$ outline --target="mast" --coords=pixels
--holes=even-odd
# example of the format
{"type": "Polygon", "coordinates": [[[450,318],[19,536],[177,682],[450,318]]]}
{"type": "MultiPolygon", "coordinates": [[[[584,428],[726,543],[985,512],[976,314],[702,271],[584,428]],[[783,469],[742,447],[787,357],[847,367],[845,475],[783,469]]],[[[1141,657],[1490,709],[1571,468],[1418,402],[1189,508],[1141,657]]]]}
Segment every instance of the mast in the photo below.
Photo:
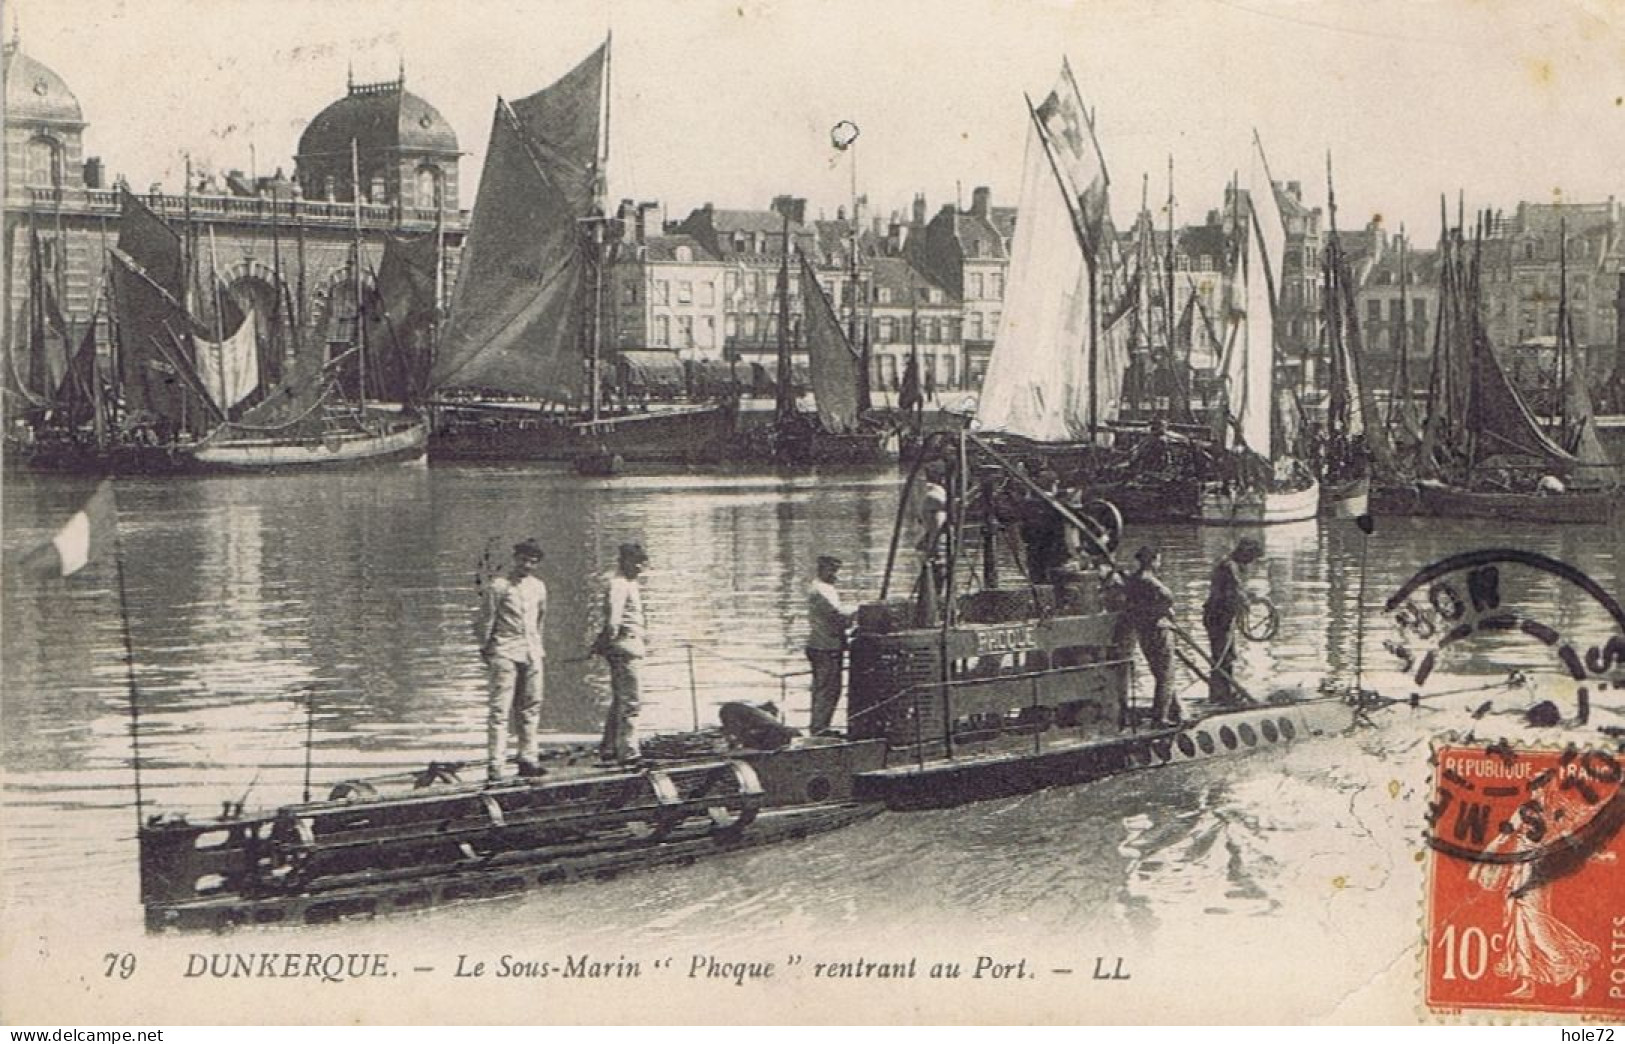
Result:
{"type": "MultiPolygon", "coordinates": [[[[214,316],[214,324],[216,347],[212,350],[216,357],[216,367],[221,399],[225,399],[227,395],[227,383],[225,369],[222,303],[220,295],[218,265],[214,232],[212,223],[209,228],[211,277],[211,286],[214,316]]],[[[223,414],[228,410],[228,404],[222,401],[217,405],[223,414]]]]}
{"type": "Polygon", "coordinates": [[[1560,220],[1560,286],[1557,325],[1557,349],[1558,377],[1555,396],[1560,437],[1566,441],[1569,420],[1567,410],[1568,353],[1568,320],[1566,282],[1566,217],[1560,220]]]}
{"type": "Polygon", "coordinates": [[[603,275],[606,248],[604,203],[607,189],[605,178],[607,166],[610,128],[610,79],[612,33],[606,36],[604,69],[600,89],[601,135],[592,183],[593,197],[590,211],[586,222],[592,284],[588,350],[590,420],[596,422],[600,419],[602,391],[602,343],[603,275]]]}
{"type": "Polygon", "coordinates": [[[353,291],[355,315],[353,346],[357,354],[359,404],[364,410],[366,399],[366,359],[365,326],[362,313],[362,218],[360,196],[358,141],[352,136],[351,154],[353,233],[353,291]]]}
{"type": "Polygon", "coordinates": [[[1178,394],[1182,400],[1177,409],[1170,398],[1169,411],[1170,419],[1184,418],[1189,407],[1189,395],[1185,388],[1188,365],[1181,366],[1176,347],[1177,335],[1175,312],[1175,245],[1173,159],[1171,153],[1168,158],[1167,235],[1165,258],[1164,316],[1166,352],[1169,369],[1169,395],[1178,394]]]}
{"type": "Polygon", "coordinates": [[[783,239],[780,270],[778,280],[777,392],[775,406],[775,419],[781,426],[789,420],[793,409],[793,402],[791,393],[792,371],[788,334],[790,316],[788,263],[790,243],[790,214],[787,206],[783,214],[783,239]]]}
{"type": "MultiPolygon", "coordinates": [[[[1408,412],[1411,389],[1411,381],[1408,363],[1408,328],[1410,320],[1410,312],[1408,300],[1408,241],[1403,223],[1400,230],[1400,249],[1399,270],[1401,311],[1401,322],[1397,331],[1396,346],[1397,353],[1394,392],[1408,412]]],[[[1391,403],[1389,413],[1390,427],[1395,415],[1395,404],[1391,403]]]]}

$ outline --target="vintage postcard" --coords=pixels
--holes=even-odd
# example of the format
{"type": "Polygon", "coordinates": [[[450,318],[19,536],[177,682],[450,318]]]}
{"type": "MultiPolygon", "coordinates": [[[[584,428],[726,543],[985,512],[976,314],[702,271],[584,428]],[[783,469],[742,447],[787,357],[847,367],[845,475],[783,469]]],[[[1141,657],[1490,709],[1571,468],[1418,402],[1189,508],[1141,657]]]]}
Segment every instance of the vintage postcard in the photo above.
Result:
{"type": "Polygon", "coordinates": [[[1000,2],[397,0],[15,0],[5,17],[4,591],[0,591],[0,1018],[11,1024],[1252,1024],[1608,1022],[1625,1014],[1625,254],[1625,8],[1600,0],[1553,5],[1255,0],[1000,2]]]}

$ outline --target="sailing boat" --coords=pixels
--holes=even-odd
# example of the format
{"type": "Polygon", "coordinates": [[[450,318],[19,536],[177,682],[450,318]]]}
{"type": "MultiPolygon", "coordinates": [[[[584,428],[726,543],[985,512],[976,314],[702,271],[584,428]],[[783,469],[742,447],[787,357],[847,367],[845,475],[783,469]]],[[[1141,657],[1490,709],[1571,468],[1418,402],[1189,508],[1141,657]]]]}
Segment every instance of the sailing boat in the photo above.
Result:
{"type": "Polygon", "coordinates": [[[498,98],[485,163],[446,326],[440,338],[430,375],[436,419],[430,454],[436,458],[563,460],[619,456],[628,461],[685,463],[708,459],[733,431],[733,411],[726,402],[643,407],[610,400],[614,382],[605,379],[606,278],[624,232],[624,222],[604,213],[610,44],[608,40],[565,76],[535,94],[510,102],[498,98]]]}
{"type": "Polygon", "coordinates": [[[1369,422],[1376,418],[1374,398],[1362,372],[1363,353],[1351,271],[1343,251],[1336,223],[1336,203],[1328,155],[1328,203],[1330,219],[1329,241],[1323,258],[1322,291],[1323,334],[1329,365],[1329,397],[1325,431],[1316,453],[1321,485],[1321,510],[1335,518],[1354,518],[1368,514],[1373,464],[1388,466],[1392,457],[1385,426],[1369,422]]]}
{"type": "Polygon", "coordinates": [[[790,217],[784,214],[784,244],[778,287],[778,373],[774,420],[765,438],[752,438],[746,446],[730,454],[730,459],[749,458],[752,448],[765,448],[771,463],[795,465],[879,463],[894,455],[895,439],[891,431],[878,427],[862,414],[868,379],[861,352],[851,344],[806,254],[796,251],[804,320],[802,329],[808,356],[808,368],[815,412],[804,412],[797,407],[791,385],[790,318],[789,289],[790,217]]]}
{"type": "MultiPolygon", "coordinates": [[[[28,463],[40,469],[122,474],[229,471],[254,472],[356,465],[419,459],[424,451],[428,428],[419,417],[370,411],[364,401],[343,401],[335,372],[345,358],[365,359],[365,345],[357,342],[340,358],[291,376],[252,402],[259,387],[257,324],[253,311],[241,312],[212,275],[212,321],[201,320],[186,303],[190,295],[189,259],[181,238],[165,221],[127,191],[122,194],[119,243],[107,252],[117,354],[110,385],[101,397],[114,405],[110,425],[96,424],[92,432],[75,431],[72,438],[36,443],[28,463]]],[[[97,381],[90,382],[93,395],[102,392],[97,381]]]]}
{"type": "Polygon", "coordinates": [[[1037,107],[1028,98],[1029,128],[1019,207],[1022,217],[1013,240],[1006,299],[974,420],[977,431],[1051,454],[1070,450],[1087,460],[1090,448],[1110,444],[1108,424],[1116,418],[1128,360],[1125,338],[1103,336],[1099,302],[1113,239],[1107,221],[1109,179],[1090,118],[1067,62],[1055,87],[1037,107]]]}
{"type": "Polygon", "coordinates": [[[1230,451],[1220,462],[1225,476],[1202,487],[1198,522],[1220,525],[1258,525],[1301,521],[1314,517],[1318,510],[1319,484],[1302,463],[1285,452],[1286,441],[1277,437],[1279,400],[1274,393],[1275,347],[1275,307],[1284,269],[1285,226],[1259,141],[1255,137],[1250,187],[1243,219],[1241,193],[1232,191],[1233,213],[1246,224],[1236,232],[1233,276],[1229,281],[1231,327],[1221,368],[1225,383],[1225,444],[1230,451]]]}
{"type": "Polygon", "coordinates": [[[1426,476],[1415,485],[1421,512],[1442,517],[1468,517],[1548,523],[1607,523],[1622,504],[1621,490],[1599,445],[1586,439],[1585,402],[1575,401],[1580,418],[1573,443],[1583,458],[1558,443],[1542,427],[1504,371],[1490,343],[1480,315],[1479,284],[1480,258],[1486,218],[1480,217],[1469,256],[1460,222],[1441,250],[1441,316],[1429,387],[1430,408],[1419,463],[1426,476]]]}

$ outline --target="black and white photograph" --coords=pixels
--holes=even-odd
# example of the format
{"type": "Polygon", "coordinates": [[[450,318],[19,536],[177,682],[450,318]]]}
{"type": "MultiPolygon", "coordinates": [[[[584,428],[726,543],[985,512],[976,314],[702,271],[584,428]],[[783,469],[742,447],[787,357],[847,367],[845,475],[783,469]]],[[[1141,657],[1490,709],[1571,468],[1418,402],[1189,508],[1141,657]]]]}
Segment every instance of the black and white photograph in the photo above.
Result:
{"type": "Polygon", "coordinates": [[[1622,1022],[1625,1012],[1625,8],[1611,1],[1345,0],[469,0],[9,0],[4,9],[4,264],[0,612],[0,1022],[39,1026],[1303,1025],[1622,1022]]]}

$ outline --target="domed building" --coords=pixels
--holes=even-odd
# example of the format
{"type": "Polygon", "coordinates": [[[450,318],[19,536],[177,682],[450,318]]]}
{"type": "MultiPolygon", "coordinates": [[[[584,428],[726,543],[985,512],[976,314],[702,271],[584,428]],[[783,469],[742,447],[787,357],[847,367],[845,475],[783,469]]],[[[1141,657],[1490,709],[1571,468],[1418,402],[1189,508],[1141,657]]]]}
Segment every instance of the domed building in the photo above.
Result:
{"type": "Polygon", "coordinates": [[[77,98],[57,73],[22,52],[15,36],[4,45],[6,183],[12,192],[82,188],[83,182],[82,134],[86,125],[77,98]]]}
{"type": "Polygon", "coordinates": [[[371,84],[348,83],[347,94],[321,111],[308,125],[300,139],[296,161],[298,182],[305,200],[351,202],[356,198],[352,186],[352,141],[357,154],[362,202],[398,207],[404,213],[435,210],[437,197],[445,210],[458,211],[458,139],[452,127],[431,104],[404,88],[404,69],[397,80],[371,84]]]}

